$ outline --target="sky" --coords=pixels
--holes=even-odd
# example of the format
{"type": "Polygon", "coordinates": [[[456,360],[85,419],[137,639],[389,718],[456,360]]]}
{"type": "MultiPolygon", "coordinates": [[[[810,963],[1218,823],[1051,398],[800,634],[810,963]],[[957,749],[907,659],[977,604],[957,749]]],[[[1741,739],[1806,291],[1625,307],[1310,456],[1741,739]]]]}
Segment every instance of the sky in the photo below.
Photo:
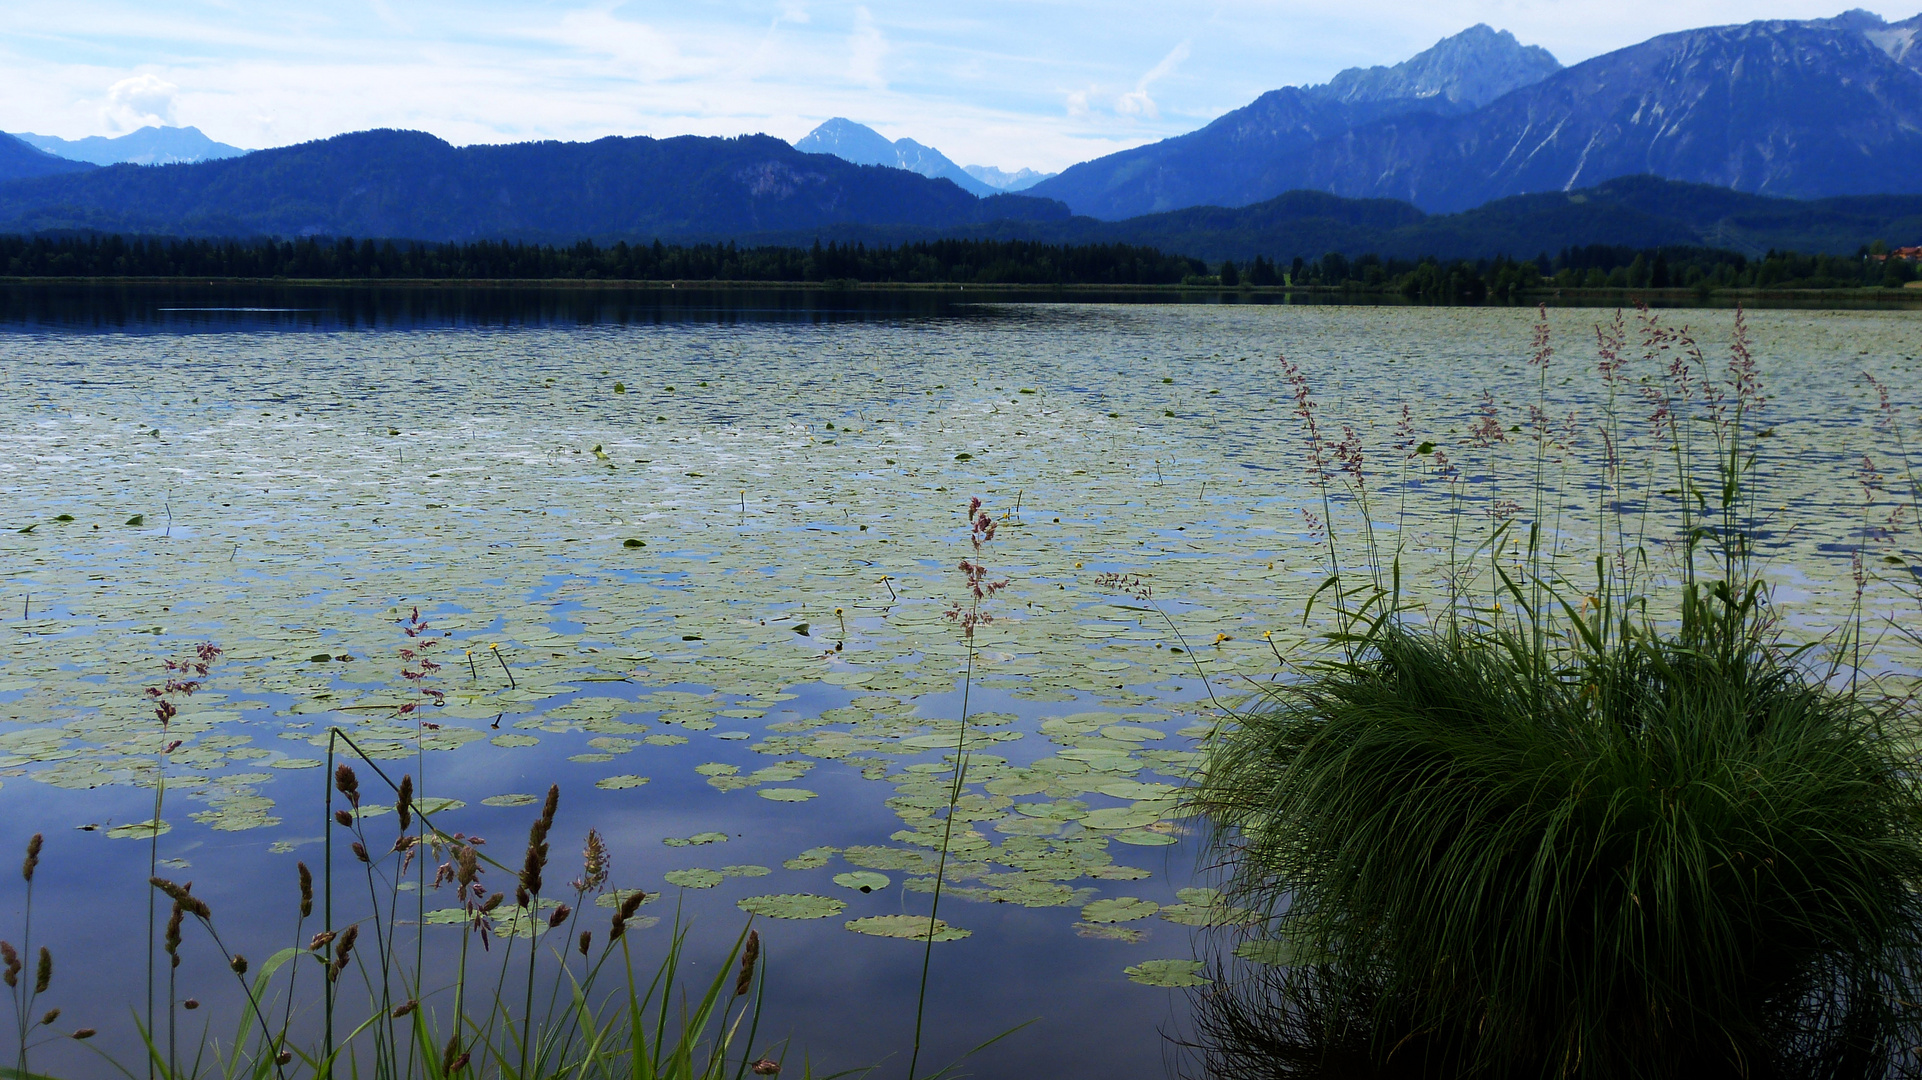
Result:
{"type": "MultiPolygon", "coordinates": [[[[194,125],[217,140],[252,150],[384,126],[428,131],[458,145],[607,136],[765,133],[795,141],[823,120],[840,115],[938,148],[959,163],[1055,171],[1075,162],[1189,131],[1277,86],[1322,83],[1343,68],[1395,63],[1479,21],[1506,30],[1571,64],[1664,32],[1762,18],[1811,18],[1838,14],[1839,0],[1229,0],[1215,4],[1103,0],[842,1],[810,0],[681,0],[677,3],[311,0],[0,0],[0,130],[63,136],[117,135],[148,124],[194,125]]],[[[1890,20],[1913,12],[1871,8],[1890,20]]]]}

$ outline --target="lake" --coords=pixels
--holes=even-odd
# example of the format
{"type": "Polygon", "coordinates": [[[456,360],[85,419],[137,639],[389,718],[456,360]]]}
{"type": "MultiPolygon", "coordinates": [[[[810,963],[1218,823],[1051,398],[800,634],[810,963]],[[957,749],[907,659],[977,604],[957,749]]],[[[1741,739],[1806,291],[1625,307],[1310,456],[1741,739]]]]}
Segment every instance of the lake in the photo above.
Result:
{"type": "MultiPolygon", "coordinates": [[[[413,772],[440,828],[482,835],[510,866],[548,784],[562,788],[550,883],[572,877],[589,826],[608,837],[614,887],[659,891],[635,947],[655,957],[679,911],[699,975],[735,939],[756,896],[811,894],[827,917],[756,919],[769,955],[766,1022],[823,1071],[876,1063],[899,1075],[912,1037],[922,944],[847,929],[870,917],[926,913],[971,652],[950,609],[968,605],[969,499],[998,519],[980,558],[1007,588],[986,599],[965,691],[971,756],[940,915],[968,936],[934,945],[924,1066],[1032,1020],[970,1061],[978,1075],[1154,1076],[1179,1059],[1189,1000],[1140,965],[1197,957],[1209,910],[1202,830],[1178,806],[1217,708],[1313,645],[1303,607],[1329,570],[1302,508],[1320,514],[1281,357],[1302,367],[1331,433],[1346,419],[1369,456],[1377,536],[1403,548],[1411,590],[1439,582],[1452,496],[1406,444],[1429,440],[1462,462],[1487,389],[1514,446],[1471,478],[1489,486],[1527,474],[1532,308],[971,302],[963,295],[641,294],[175,289],[11,290],[0,313],[1,607],[9,650],[0,677],[0,852],[47,834],[32,930],[60,962],[50,1001],[124,1062],[136,1060],[152,782],[170,740],[161,859],[211,905],[231,946],[260,957],[293,941],[296,859],[319,865],[330,725],[394,773],[413,772]],[[163,737],[144,691],[202,640],[225,652],[163,737]],[[438,670],[408,681],[401,649],[431,637],[438,670]],[[1097,581],[1104,572],[1143,576],[1152,604],[1097,581]],[[398,715],[424,686],[444,703],[398,715]],[[431,633],[402,634],[416,609],[431,633]]],[[[1767,393],[1765,568],[1786,630],[1814,639],[1842,624],[1857,601],[1851,559],[1869,529],[1865,667],[1901,676],[1922,666],[1887,620],[1903,617],[1917,534],[1872,535],[1898,496],[1857,482],[1865,452],[1891,480],[1898,464],[1863,371],[1885,382],[1909,432],[1922,394],[1922,319],[1912,312],[1765,310],[1747,316],[1767,393]]],[[[1607,404],[1595,372],[1594,325],[1611,311],[1549,309],[1556,354],[1541,385],[1557,429],[1555,526],[1579,566],[1594,449],[1581,439],[1607,404]]],[[[190,935],[178,977],[225,1024],[240,1004],[217,952],[190,935]]],[[[1676,309],[1663,322],[1690,325],[1719,365],[1733,313],[1676,309]]],[[[61,1075],[107,1075],[103,1061],[64,1042],[35,1063],[61,1075]]],[[[1333,533],[1351,552],[1362,537],[1352,500],[1341,500],[1333,533]]],[[[0,928],[18,925],[19,880],[8,878],[0,928]]]]}

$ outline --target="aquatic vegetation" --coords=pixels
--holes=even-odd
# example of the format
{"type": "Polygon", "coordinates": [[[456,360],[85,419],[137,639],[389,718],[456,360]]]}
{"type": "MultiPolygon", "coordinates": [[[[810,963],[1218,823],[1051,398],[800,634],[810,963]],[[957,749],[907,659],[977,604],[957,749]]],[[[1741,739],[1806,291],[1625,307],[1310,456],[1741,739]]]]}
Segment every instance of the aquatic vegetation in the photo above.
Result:
{"type": "MultiPolygon", "coordinates": [[[[686,929],[677,924],[653,972],[638,966],[627,931],[654,924],[636,913],[655,894],[608,888],[613,857],[596,829],[585,834],[579,875],[565,887],[572,900],[543,895],[560,790],[550,787],[517,871],[483,853],[484,840],[435,826],[408,773],[395,785],[373,759],[353,755],[393,792],[398,835],[390,845],[368,833],[358,772],[344,761],[331,770],[329,791],[347,804],[330,815],[329,848],[318,877],[299,862],[295,941],[257,965],[227,945],[214,909],[184,884],[155,874],[150,885],[170,911],[158,946],[167,963],[162,1024],[141,1023],[149,1076],[330,1077],[364,1072],[390,1077],[527,1076],[710,1078],[780,1072],[782,1048],[757,1045],[763,985],[758,931],[744,928],[709,984],[682,989],[686,929]],[[188,928],[200,929],[238,983],[244,1003],[233,1040],[183,1044],[178,1017],[201,1007],[176,981],[182,952],[197,946],[188,928]],[[347,919],[345,889],[331,849],[333,831],[341,831],[367,885],[367,907],[347,919]],[[304,1046],[294,1033],[317,988],[325,1018],[318,1044],[304,1046]],[[469,949],[505,943],[490,980],[469,949]],[[605,932],[580,923],[588,902],[614,910],[605,932]],[[506,980],[523,941],[527,956],[522,994],[506,980]],[[428,945],[428,933],[458,933],[457,945],[428,945]],[[365,1012],[353,1012],[347,986],[358,981],[365,1012]],[[441,986],[429,982],[452,949],[452,967],[441,986]],[[486,884],[497,873],[515,893],[511,900],[486,884]],[[454,906],[427,909],[429,894],[454,906]],[[319,903],[318,929],[307,933],[319,903]]],[[[44,945],[30,980],[14,946],[0,941],[0,962],[17,1007],[17,1072],[26,1076],[30,1038],[51,1039],[61,1008],[28,1017],[50,988],[54,966],[44,945]]],[[[838,912],[841,903],[823,898],[771,897],[743,908],[779,918],[816,918],[838,912]],[[832,906],[833,911],[804,911],[808,900],[832,906]]],[[[43,838],[34,836],[23,865],[28,914],[43,838]]],[[[84,1042],[97,1032],[83,1026],[57,1036],[84,1042]]],[[[131,1077],[142,1065],[123,1062],[114,1066],[131,1077]]]]}
{"type": "MultiPolygon", "coordinates": [[[[828,895],[850,907],[813,926],[904,958],[915,939],[854,939],[843,921],[904,910],[932,894],[945,817],[952,818],[940,917],[977,932],[967,947],[994,970],[1021,964],[1010,943],[1052,934],[1069,965],[1149,1013],[1165,994],[1129,982],[1121,969],[1202,925],[1240,928],[1234,905],[1179,901],[1196,824],[1168,794],[1187,782],[1214,716],[1195,700],[1198,670],[1222,687],[1263,679],[1335,610],[1324,592],[1305,631],[1294,620],[1322,579],[1297,507],[1320,501],[1300,480],[1278,351],[1311,366],[1319,387],[1375,453],[1404,399],[1423,409],[1405,521],[1404,580],[1442,591],[1451,489],[1421,462],[1463,458],[1479,385],[1501,386],[1524,315],[1498,310],[1035,309],[957,322],[506,329],[498,333],[17,335],[0,408],[21,452],[0,463],[23,534],[7,531],[9,664],[0,674],[0,801],[11,811],[86,797],[50,825],[92,824],[103,857],[160,835],[160,874],[216,880],[194,843],[250,854],[219,873],[270,893],[322,836],[304,807],[336,726],[384,768],[437,778],[432,793],[476,805],[456,820],[488,833],[523,827],[552,779],[614,837],[622,818],[671,811],[671,837],[726,831],[729,847],[646,845],[624,860],[623,885],[663,889],[662,873],[701,869],[722,879],[679,898],[709,928],[748,893],[828,895]],[[995,508],[996,620],[978,630],[967,728],[955,716],[966,645],[944,613],[955,590],[956,515],[974,492],[995,508]],[[152,795],[155,724],[139,695],[155,656],[203,639],[228,649],[214,680],[172,720],[165,823],[113,800],[152,795]],[[441,637],[438,708],[400,677],[388,642],[416,603],[441,637]],[[1126,894],[1163,903],[1154,917],[1111,925],[1080,919],[1086,904],[1126,894]],[[1188,641],[1176,641],[1153,609],[1100,583],[1122,571],[1146,581],[1188,641]],[[172,488],[172,538],[137,492],[172,488]],[[727,877],[716,854],[773,867],[769,880],[727,877]],[[830,880],[852,870],[891,879],[868,895],[830,880]],[[967,790],[948,808],[955,749],[968,753],[967,790]],[[167,377],[190,367],[205,396],[172,396],[167,377]],[[810,789],[820,798],[781,804],[746,791],[810,789]],[[767,846],[775,814],[799,826],[785,846],[767,846]],[[596,788],[614,776],[652,778],[641,788],[596,788]],[[1077,940],[1093,927],[1144,935],[1077,940]],[[137,510],[156,528],[121,526],[137,510]]],[[[1874,314],[1765,313],[1757,320],[1773,361],[1769,443],[1798,522],[1779,518],[1771,558],[1806,575],[1775,599],[1785,625],[1804,625],[1851,609],[1846,553],[1862,501],[1829,451],[1856,383],[1847,355],[1869,340],[1896,402],[1914,399],[1922,335],[1908,320],[1874,314]]],[[[1912,666],[1915,651],[1890,637],[1864,655],[1889,668],[1912,666]]],[[[64,951],[57,989],[104,986],[64,951]]],[[[1505,428],[1527,418],[1502,399],[1503,454],[1533,442],[1505,428]]],[[[1000,995],[1037,1014],[1053,1009],[1030,983],[1000,995]]],[[[1870,577],[1866,609],[1878,620],[1891,584],[1870,577]]],[[[363,815],[391,802],[363,771],[363,815]]],[[[534,928],[495,910],[490,936],[534,928]]],[[[931,1016],[929,1045],[939,1050],[957,1027],[931,1016]]],[[[1592,379],[1563,390],[1592,405],[1592,379]]]]}
{"type": "MultiPolygon", "coordinates": [[[[1265,684],[1211,747],[1195,799],[1215,826],[1213,845],[1233,867],[1226,897],[1262,915],[1260,932],[1235,953],[1272,970],[1222,984],[1200,1008],[1210,1066],[1223,1075],[1313,1075],[1356,1048],[1418,1069],[1510,1075],[1879,1075],[1922,1035],[1915,999],[1922,943],[1922,791],[1912,769],[1916,717],[1903,696],[1889,697],[1845,676],[1860,629],[1844,625],[1820,655],[1786,645],[1756,561],[1762,530],[1759,417],[1765,401],[1739,318],[1725,365],[1714,366],[1690,336],[1641,313],[1639,358],[1625,355],[1622,321],[1600,329],[1600,378],[1645,411],[1637,437],[1611,406],[1596,424],[1606,451],[1591,491],[1603,502],[1588,558],[1566,561],[1562,485],[1573,426],[1548,412],[1549,335],[1539,328],[1530,364],[1538,381],[1520,457],[1530,506],[1463,480],[1467,451],[1428,467],[1479,515],[1456,522],[1468,547],[1434,603],[1406,592],[1399,552],[1370,531],[1372,477],[1353,438],[1322,445],[1305,376],[1296,376],[1296,398],[1322,494],[1328,601],[1342,612],[1324,653],[1296,663],[1296,681],[1265,684]],[[1337,549],[1338,512],[1359,515],[1360,553],[1337,549]],[[1628,457],[1634,437],[1649,458],[1628,457]]],[[[1468,449],[1490,452],[1521,428],[1501,426],[1489,398],[1468,449]]]]}

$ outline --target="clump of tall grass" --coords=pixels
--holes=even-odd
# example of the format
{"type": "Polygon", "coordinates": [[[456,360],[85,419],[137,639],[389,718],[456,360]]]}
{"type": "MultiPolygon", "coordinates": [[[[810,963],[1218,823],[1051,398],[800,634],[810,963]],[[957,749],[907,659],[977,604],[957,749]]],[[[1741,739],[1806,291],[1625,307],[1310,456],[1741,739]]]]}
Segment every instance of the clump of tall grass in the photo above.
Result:
{"type": "Polygon", "coordinates": [[[1906,1058],[1922,1031],[1922,794],[1913,763],[1912,720],[1895,700],[1780,642],[1754,555],[1757,534],[1755,413],[1763,400],[1739,316],[1728,362],[1717,370],[1689,336],[1641,315],[1642,372],[1633,373],[1622,319],[1598,334],[1609,397],[1596,463],[1592,577],[1570,578],[1558,487],[1576,458],[1570,424],[1549,420],[1545,315],[1531,361],[1540,371],[1529,439],[1520,443],[1533,509],[1464,482],[1459,459],[1507,440],[1491,411],[1455,456],[1431,466],[1461,517],[1447,528],[1472,554],[1450,560],[1444,596],[1432,603],[1404,593],[1402,555],[1362,529],[1367,551],[1345,567],[1333,546],[1333,515],[1351,507],[1369,524],[1370,477],[1353,431],[1324,448],[1305,376],[1295,373],[1331,567],[1325,590],[1339,611],[1325,650],[1251,701],[1211,744],[1197,792],[1238,901],[1267,915],[1263,956],[1283,963],[1240,982],[1226,972],[1201,1009],[1211,1067],[1223,1075],[1322,1075],[1333,1071],[1553,1076],[1879,1076],[1906,1058]],[[1615,391],[1648,408],[1643,434],[1624,428],[1615,391]]]}

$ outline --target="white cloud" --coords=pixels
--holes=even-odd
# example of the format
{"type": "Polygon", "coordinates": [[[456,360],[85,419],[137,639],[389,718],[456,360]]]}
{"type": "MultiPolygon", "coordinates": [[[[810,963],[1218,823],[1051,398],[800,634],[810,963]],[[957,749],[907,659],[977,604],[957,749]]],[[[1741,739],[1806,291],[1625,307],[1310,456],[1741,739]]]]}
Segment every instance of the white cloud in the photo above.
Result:
{"type": "Polygon", "coordinates": [[[882,63],[889,51],[888,42],[866,6],[856,8],[853,32],[850,37],[850,74],[854,80],[875,89],[886,89],[887,81],[882,71],[882,63]]]}
{"type": "Polygon", "coordinates": [[[1172,49],[1138,81],[1134,89],[1118,98],[1115,107],[1117,113],[1126,116],[1156,119],[1160,116],[1159,108],[1149,93],[1151,86],[1173,72],[1179,64],[1188,58],[1191,52],[1191,42],[1183,41],[1172,49]]]}
{"type": "Polygon", "coordinates": [[[180,88],[149,72],[117,81],[108,89],[106,103],[99,111],[102,122],[115,132],[151,125],[170,125],[175,123],[176,113],[174,100],[180,88]]]}
{"type": "Polygon", "coordinates": [[[0,40],[0,129],[81,137],[149,123],[191,122],[218,140],[242,146],[277,146],[376,126],[423,129],[457,144],[647,134],[728,135],[759,131],[795,139],[831,115],[864,117],[961,160],[1050,169],[1194,129],[1278,86],[1322,82],[1346,66],[1395,63],[1476,21],[1487,21],[1572,62],[1664,32],[1711,23],[1833,14],[1834,0],[1420,0],[1211,0],[1207,6],[1163,0],[979,0],[933,5],[924,0],[742,0],[670,4],[654,0],[372,0],[328,6],[285,0],[62,0],[57,4],[4,3],[8,25],[0,40]]]}

